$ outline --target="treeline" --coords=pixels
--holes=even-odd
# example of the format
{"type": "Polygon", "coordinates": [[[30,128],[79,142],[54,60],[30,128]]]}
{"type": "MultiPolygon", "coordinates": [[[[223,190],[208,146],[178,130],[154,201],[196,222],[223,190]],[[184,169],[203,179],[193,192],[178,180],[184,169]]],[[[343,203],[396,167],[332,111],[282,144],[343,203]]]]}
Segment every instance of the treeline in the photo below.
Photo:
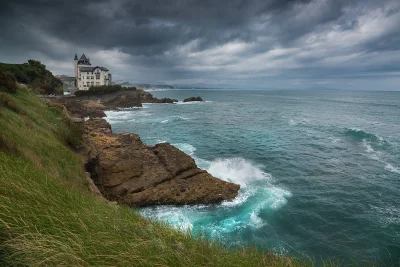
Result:
{"type": "Polygon", "coordinates": [[[101,86],[95,86],[91,87],[87,90],[79,90],[75,92],[75,95],[78,96],[86,96],[99,95],[103,95],[117,92],[122,91],[134,91],[138,89],[135,87],[123,87],[120,85],[103,85],[101,86]]]}
{"type": "Polygon", "coordinates": [[[24,84],[31,88],[35,93],[40,94],[63,94],[63,85],[62,81],[52,75],[50,71],[46,69],[46,66],[39,61],[33,60],[28,60],[28,62],[23,64],[12,64],[0,63],[0,68],[3,68],[3,73],[5,69],[14,76],[15,80],[22,84],[24,84]]]}

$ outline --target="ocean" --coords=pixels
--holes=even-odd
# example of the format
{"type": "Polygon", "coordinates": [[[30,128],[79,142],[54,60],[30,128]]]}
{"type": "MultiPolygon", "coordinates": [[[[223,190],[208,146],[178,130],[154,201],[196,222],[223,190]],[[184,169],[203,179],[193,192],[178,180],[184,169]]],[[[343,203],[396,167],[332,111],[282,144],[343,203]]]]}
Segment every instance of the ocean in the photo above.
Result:
{"type": "Polygon", "coordinates": [[[114,132],[133,132],[138,134],[145,143],[152,145],[162,142],[169,142],[193,157],[199,167],[205,169],[218,178],[240,184],[241,188],[238,196],[234,201],[213,205],[185,206],[162,206],[143,208],[139,210],[142,215],[151,219],[165,221],[179,229],[191,229],[194,234],[206,236],[212,240],[218,240],[232,247],[254,245],[261,249],[273,249],[276,254],[320,260],[330,258],[351,262],[375,263],[379,265],[400,264],[400,92],[339,91],[329,90],[190,90],[149,90],[156,98],[168,97],[180,100],[192,96],[200,96],[207,102],[168,104],[144,104],[143,108],[136,108],[106,112],[114,132]]]}

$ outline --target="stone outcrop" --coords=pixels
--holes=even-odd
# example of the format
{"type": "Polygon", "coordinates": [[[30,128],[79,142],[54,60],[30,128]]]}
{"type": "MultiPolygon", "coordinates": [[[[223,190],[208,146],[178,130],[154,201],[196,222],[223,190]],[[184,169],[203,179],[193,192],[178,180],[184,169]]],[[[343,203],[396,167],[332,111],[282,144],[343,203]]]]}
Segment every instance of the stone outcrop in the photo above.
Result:
{"type": "Polygon", "coordinates": [[[214,177],[206,171],[199,169],[192,158],[173,146],[166,143],[149,146],[145,145],[136,134],[123,133],[119,134],[113,134],[110,125],[103,119],[89,119],[84,125],[85,130],[84,139],[84,146],[81,153],[85,161],[85,166],[91,177],[103,196],[108,200],[132,206],[166,205],[205,204],[218,203],[224,200],[231,200],[236,197],[240,186],[232,183],[226,182],[214,177]]]}
{"type": "Polygon", "coordinates": [[[154,96],[150,93],[140,89],[137,91],[140,92],[140,95],[142,103],[173,103],[178,102],[178,100],[169,98],[164,98],[160,99],[153,97],[154,96]]]}
{"type": "Polygon", "coordinates": [[[184,99],[183,102],[194,102],[192,101],[204,102],[204,100],[200,97],[191,97],[184,99]]]}
{"type": "Polygon", "coordinates": [[[79,96],[74,96],[55,98],[49,98],[50,101],[62,104],[66,107],[73,117],[90,117],[94,118],[99,117],[106,117],[105,110],[115,110],[119,108],[142,107],[141,95],[136,91],[121,91],[108,94],[99,95],[79,96]]]}

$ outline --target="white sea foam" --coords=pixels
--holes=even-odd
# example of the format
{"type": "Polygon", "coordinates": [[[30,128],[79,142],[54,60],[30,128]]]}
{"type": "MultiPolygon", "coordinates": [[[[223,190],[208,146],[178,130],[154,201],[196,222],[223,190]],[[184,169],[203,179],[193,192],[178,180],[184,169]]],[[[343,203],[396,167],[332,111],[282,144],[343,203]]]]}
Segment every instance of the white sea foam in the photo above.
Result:
{"type": "Polygon", "coordinates": [[[289,191],[278,187],[271,184],[271,175],[263,171],[261,165],[257,165],[243,158],[238,158],[218,159],[214,161],[209,161],[194,157],[196,147],[186,143],[176,143],[175,146],[195,158],[198,165],[203,164],[211,174],[224,180],[240,184],[241,188],[237,197],[232,201],[225,201],[217,206],[211,206],[203,205],[176,207],[164,206],[141,209],[140,211],[143,216],[158,220],[165,221],[178,229],[182,230],[195,228],[202,232],[207,232],[213,238],[217,239],[236,230],[248,228],[261,228],[268,223],[262,219],[262,212],[265,210],[276,210],[286,204],[291,195],[289,191]]]}
{"type": "Polygon", "coordinates": [[[395,167],[392,165],[388,163],[386,163],[385,169],[391,172],[395,173],[400,174],[400,168],[396,167],[395,167]]]}
{"type": "Polygon", "coordinates": [[[371,209],[377,213],[379,220],[379,221],[384,228],[385,228],[391,225],[400,225],[400,208],[389,204],[383,207],[379,207],[371,205],[370,204],[371,209]]]}
{"type": "Polygon", "coordinates": [[[193,223],[187,215],[190,208],[186,207],[162,206],[155,207],[142,209],[141,208],[140,212],[143,216],[159,221],[164,221],[171,225],[177,229],[185,231],[185,230],[193,228],[193,223]]]}
{"type": "Polygon", "coordinates": [[[271,175],[261,170],[261,166],[257,166],[246,160],[242,158],[230,158],[228,159],[218,159],[212,162],[208,170],[211,174],[223,180],[231,182],[240,184],[242,186],[246,186],[246,184],[253,181],[262,179],[269,180],[271,177],[271,175]]]}
{"type": "Polygon", "coordinates": [[[385,170],[389,171],[393,173],[400,174],[400,168],[396,167],[391,164],[387,162],[383,159],[384,155],[383,152],[374,150],[369,142],[366,141],[366,139],[363,139],[363,145],[366,149],[367,155],[368,157],[381,163],[385,164],[385,170]]]}
{"type": "Polygon", "coordinates": [[[366,139],[361,140],[363,141],[363,145],[366,149],[367,154],[368,153],[372,153],[376,152],[372,147],[367,141],[366,139]]]}
{"type": "Polygon", "coordinates": [[[265,223],[259,216],[257,212],[254,211],[250,213],[250,222],[251,226],[255,227],[256,228],[260,228],[264,226],[265,224],[265,223]]]}
{"type": "Polygon", "coordinates": [[[179,101],[174,104],[181,105],[188,105],[197,104],[212,103],[212,101],[191,101],[187,102],[179,101]]]}
{"type": "Polygon", "coordinates": [[[193,146],[189,144],[185,143],[176,143],[172,145],[176,147],[179,149],[189,155],[193,155],[194,153],[197,149],[193,146]]]}
{"type": "Polygon", "coordinates": [[[114,123],[125,122],[130,122],[137,121],[138,118],[143,117],[147,117],[153,115],[150,113],[146,112],[142,110],[138,111],[130,110],[124,110],[122,111],[105,111],[105,114],[108,116],[105,118],[110,124],[114,123]]]}
{"type": "Polygon", "coordinates": [[[238,195],[234,200],[230,201],[225,201],[221,203],[222,206],[229,207],[238,206],[244,203],[252,196],[256,194],[257,190],[255,187],[247,187],[246,189],[242,188],[240,190],[238,195]]]}

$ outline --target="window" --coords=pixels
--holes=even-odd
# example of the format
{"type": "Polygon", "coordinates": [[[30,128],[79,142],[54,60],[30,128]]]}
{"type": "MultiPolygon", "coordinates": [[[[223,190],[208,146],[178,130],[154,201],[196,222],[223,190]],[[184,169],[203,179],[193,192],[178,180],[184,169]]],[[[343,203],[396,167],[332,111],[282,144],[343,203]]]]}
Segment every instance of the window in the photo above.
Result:
{"type": "Polygon", "coordinates": [[[100,82],[96,82],[96,86],[99,86],[100,84],[100,82]]]}
{"type": "Polygon", "coordinates": [[[94,82],[91,82],[92,87],[94,84],[94,82]]]}
{"type": "Polygon", "coordinates": [[[100,78],[100,73],[96,73],[96,79],[99,80],[100,78]]]}

